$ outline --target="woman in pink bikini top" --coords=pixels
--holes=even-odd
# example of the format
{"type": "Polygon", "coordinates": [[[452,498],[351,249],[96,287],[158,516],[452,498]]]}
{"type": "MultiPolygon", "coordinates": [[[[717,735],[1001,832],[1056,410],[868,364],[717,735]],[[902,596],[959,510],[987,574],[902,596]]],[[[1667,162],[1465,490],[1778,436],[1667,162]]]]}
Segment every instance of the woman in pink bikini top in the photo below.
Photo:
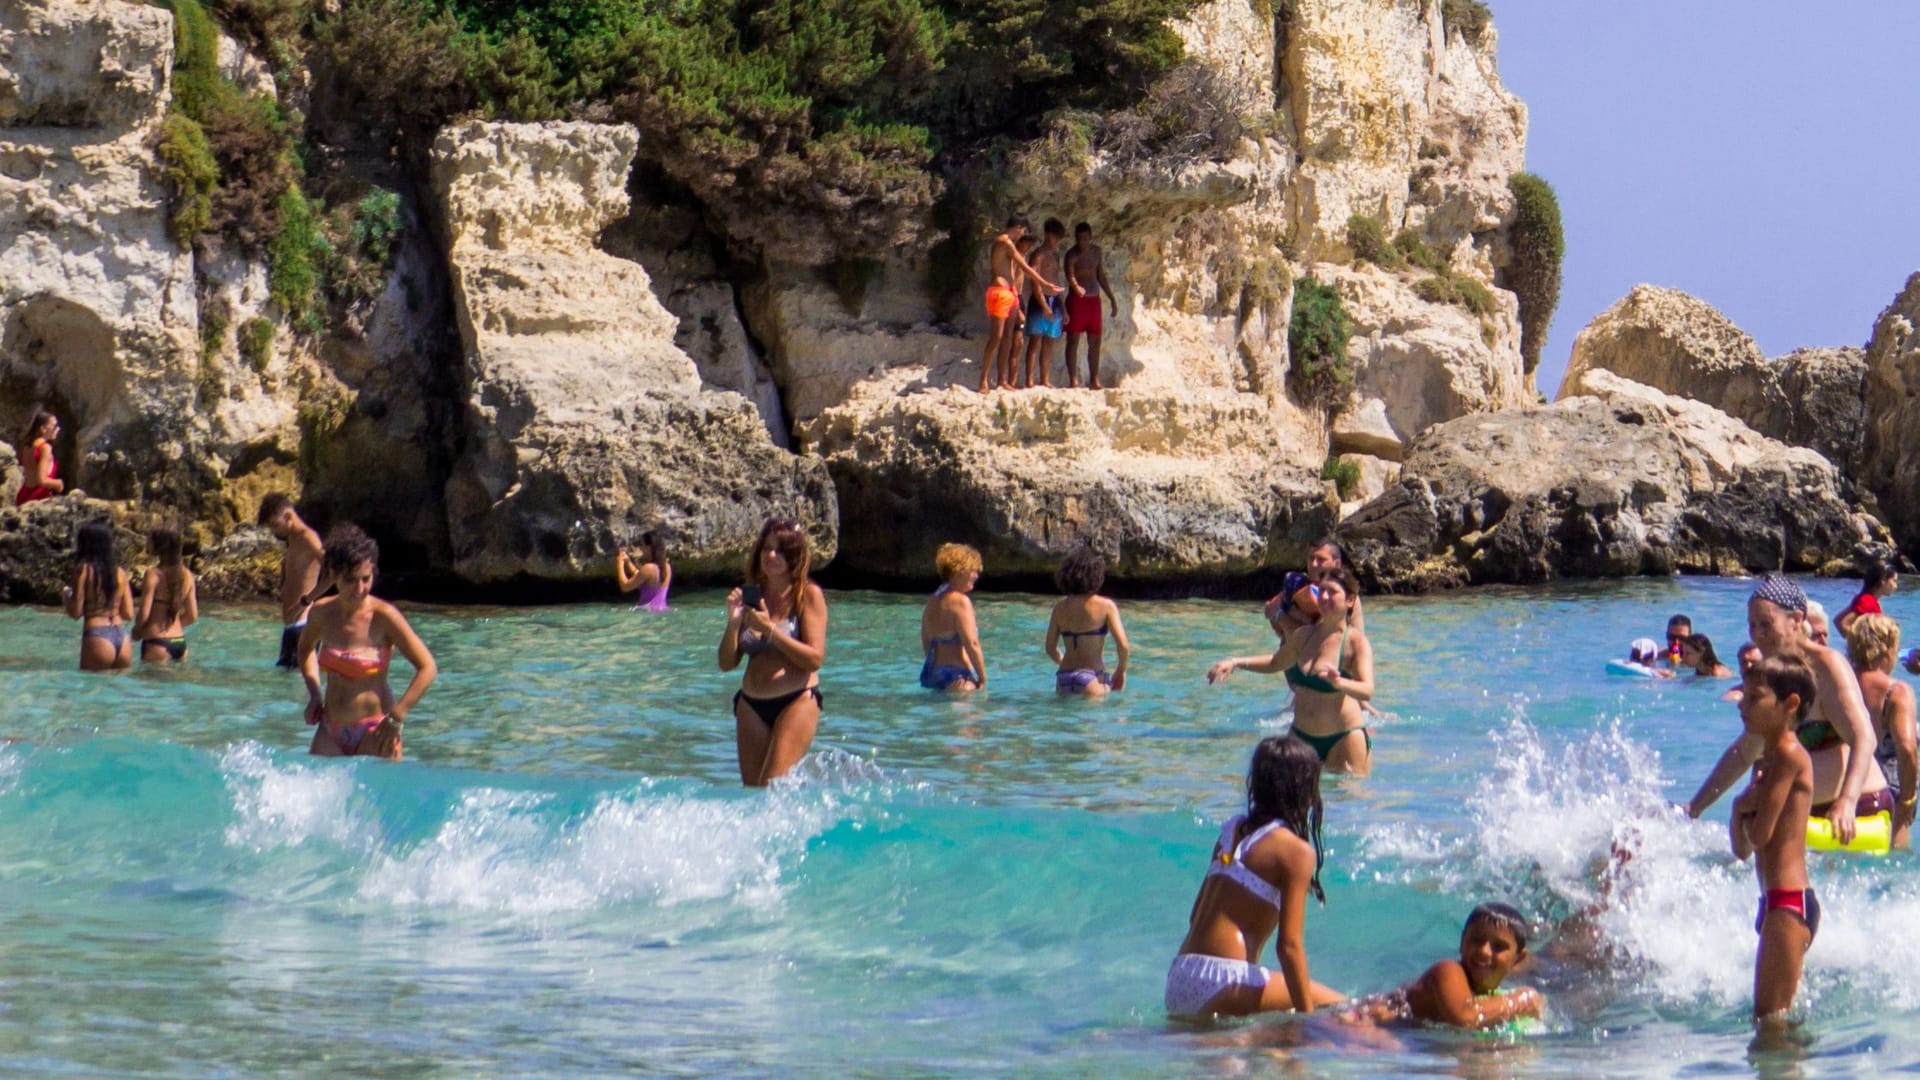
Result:
{"type": "Polygon", "coordinates": [[[314,604],[296,650],[308,692],[307,722],[316,726],[309,752],[322,756],[366,755],[398,760],[401,756],[401,725],[437,675],[436,661],[394,605],[370,595],[377,562],[377,545],[358,527],[343,524],[328,536],[323,559],[340,593],[314,604]],[[415,671],[399,701],[394,700],[387,673],[396,646],[415,671]]]}

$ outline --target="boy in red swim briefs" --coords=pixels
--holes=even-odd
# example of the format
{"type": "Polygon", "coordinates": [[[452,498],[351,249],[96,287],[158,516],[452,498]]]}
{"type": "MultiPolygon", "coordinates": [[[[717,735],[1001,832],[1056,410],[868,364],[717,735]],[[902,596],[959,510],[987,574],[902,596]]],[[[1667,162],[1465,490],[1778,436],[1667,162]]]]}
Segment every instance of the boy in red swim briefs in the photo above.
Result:
{"type": "Polygon", "coordinates": [[[1739,708],[1745,730],[1765,742],[1765,750],[1755,766],[1750,786],[1733,802],[1730,828],[1732,851],[1741,861],[1755,855],[1762,892],[1755,928],[1760,938],[1755,970],[1754,1018],[1764,1032],[1782,1030],[1799,982],[1806,953],[1819,927],[1820,911],[1806,868],[1806,832],[1813,791],[1812,760],[1795,735],[1796,725],[1806,716],[1816,691],[1813,671],[1799,657],[1777,656],[1762,660],[1747,671],[1739,708]]]}
{"type": "Polygon", "coordinates": [[[1077,357],[1080,338],[1085,335],[1088,348],[1088,388],[1097,390],[1101,388],[1099,373],[1103,323],[1100,293],[1104,292],[1111,314],[1117,317],[1117,303],[1106,275],[1102,249],[1092,242],[1092,228],[1087,222],[1080,222],[1075,225],[1075,244],[1066,252],[1065,267],[1070,290],[1065,313],[1067,385],[1071,388],[1077,385],[1077,357]]]}

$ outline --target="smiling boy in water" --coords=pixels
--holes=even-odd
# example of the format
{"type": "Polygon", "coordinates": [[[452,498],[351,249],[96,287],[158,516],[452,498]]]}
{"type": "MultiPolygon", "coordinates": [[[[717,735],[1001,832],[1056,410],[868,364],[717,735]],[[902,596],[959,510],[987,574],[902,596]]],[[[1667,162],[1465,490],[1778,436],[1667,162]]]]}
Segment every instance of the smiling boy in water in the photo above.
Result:
{"type": "Polygon", "coordinates": [[[1754,927],[1760,938],[1755,970],[1754,1018],[1762,1028],[1782,1027],[1799,982],[1805,955],[1818,929],[1821,912],[1806,870],[1806,833],[1813,788],[1813,768],[1810,756],[1795,736],[1796,726],[1807,714],[1817,686],[1811,668],[1796,656],[1777,656],[1762,660],[1746,672],[1740,706],[1744,730],[1765,742],[1765,752],[1755,766],[1749,787],[1733,803],[1730,829],[1732,852],[1742,861],[1754,855],[1763,895],[1754,927]]]}
{"type": "Polygon", "coordinates": [[[1505,903],[1484,903],[1470,913],[1461,933],[1459,959],[1438,960],[1413,982],[1399,989],[1358,1002],[1347,1014],[1347,1020],[1376,1023],[1415,1020],[1470,1029],[1494,1028],[1523,1016],[1538,1018],[1544,1005],[1544,995],[1529,986],[1501,995],[1498,990],[1509,973],[1527,957],[1527,927],[1523,914],[1505,903]]]}

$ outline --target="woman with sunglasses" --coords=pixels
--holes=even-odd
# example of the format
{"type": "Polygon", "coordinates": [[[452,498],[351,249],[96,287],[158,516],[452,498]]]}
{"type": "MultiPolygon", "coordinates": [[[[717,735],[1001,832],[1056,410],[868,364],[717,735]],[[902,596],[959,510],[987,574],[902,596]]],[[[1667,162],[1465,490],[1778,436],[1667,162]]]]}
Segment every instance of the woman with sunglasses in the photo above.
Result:
{"type": "Polygon", "coordinates": [[[741,687],[733,698],[740,777],[745,786],[758,787],[787,774],[810,749],[823,703],[817,680],[826,645],[827,609],[822,590],[809,580],[810,548],[798,521],[769,519],[752,549],[746,568],[747,584],[730,592],[726,600],[728,619],[718,650],[719,669],[729,672],[747,661],[741,687]]]}

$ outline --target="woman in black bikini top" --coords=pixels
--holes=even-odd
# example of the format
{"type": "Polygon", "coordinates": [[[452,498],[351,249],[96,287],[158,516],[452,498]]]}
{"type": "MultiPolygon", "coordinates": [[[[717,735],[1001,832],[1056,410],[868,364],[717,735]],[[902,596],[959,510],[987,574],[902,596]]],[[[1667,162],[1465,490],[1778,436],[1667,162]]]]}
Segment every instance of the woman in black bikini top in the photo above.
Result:
{"type": "Polygon", "coordinates": [[[810,552],[806,536],[794,520],[767,520],[750,556],[747,575],[752,593],[738,587],[727,596],[728,621],[719,645],[718,662],[721,671],[731,671],[746,661],[741,688],[733,698],[740,777],[745,786],[761,786],[789,772],[809,750],[824,702],[818,687],[818,672],[824,658],[827,615],[823,592],[808,580],[810,552]]]}

